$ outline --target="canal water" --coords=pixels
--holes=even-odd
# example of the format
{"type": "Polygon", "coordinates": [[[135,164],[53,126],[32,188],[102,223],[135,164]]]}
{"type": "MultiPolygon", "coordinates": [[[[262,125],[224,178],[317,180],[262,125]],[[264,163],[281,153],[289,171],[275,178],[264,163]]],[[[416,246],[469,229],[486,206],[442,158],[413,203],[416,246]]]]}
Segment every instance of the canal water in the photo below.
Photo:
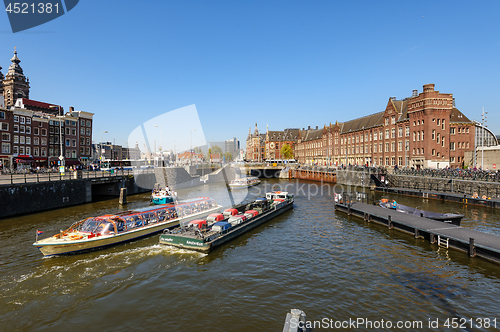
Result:
{"type": "MultiPolygon", "coordinates": [[[[0,331],[215,331],[282,331],[286,313],[295,307],[306,312],[309,325],[316,325],[315,331],[331,331],[343,324],[357,322],[357,330],[446,331],[500,331],[500,266],[481,259],[470,259],[465,253],[437,248],[427,242],[382,226],[365,223],[360,219],[334,212],[332,186],[305,181],[294,181],[271,179],[248,191],[236,194],[234,200],[250,200],[270,189],[285,189],[296,195],[294,209],[249,232],[206,255],[158,245],[158,235],[101,250],[70,256],[44,258],[33,245],[36,229],[44,231],[43,237],[52,235],[85,217],[123,210],[115,199],[9,219],[0,220],[0,331]],[[461,324],[462,328],[451,329],[452,322],[461,324]]],[[[392,195],[384,195],[405,205],[420,206],[424,209],[443,212],[459,212],[466,215],[463,226],[500,235],[500,216],[498,210],[392,195]]],[[[210,196],[225,204],[231,200],[224,185],[213,185],[179,191],[181,197],[210,196]]],[[[149,204],[149,195],[130,196],[127,208],[145,207],[149,204]]]]}

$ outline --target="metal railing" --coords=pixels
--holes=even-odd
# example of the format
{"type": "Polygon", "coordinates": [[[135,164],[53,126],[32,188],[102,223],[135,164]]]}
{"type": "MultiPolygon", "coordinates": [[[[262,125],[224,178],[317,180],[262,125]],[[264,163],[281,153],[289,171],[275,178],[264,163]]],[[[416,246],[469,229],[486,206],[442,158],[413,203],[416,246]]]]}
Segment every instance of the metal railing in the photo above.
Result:
{"type": "Polygon", "coordinates": [[[126,176],[130,177],[139,174],[150,174],[154,173],[154,169],[142,169],[140,170],[121,170],[101,171],[93,170],[95,171],[86,170],[68,171],[64,173],[64,175],[56,171],[50,170],[30,172],[2,172],[0,175],[0,185],[6,185],[28,183],[33,183],[54,181],[73,180],[93,178],[102,178],[121,177],[126,176]]]}
{"type": "Polygon", "coordinates": [[[477,181],[492,182],[500,182],[500,171],[491,172],[483,170],[465,169],[453,169],[449,168],[447,169],[396,169],[393,174],[398,175],[406,175],[422,177],[444,178],[457,179],[477,181]]]}

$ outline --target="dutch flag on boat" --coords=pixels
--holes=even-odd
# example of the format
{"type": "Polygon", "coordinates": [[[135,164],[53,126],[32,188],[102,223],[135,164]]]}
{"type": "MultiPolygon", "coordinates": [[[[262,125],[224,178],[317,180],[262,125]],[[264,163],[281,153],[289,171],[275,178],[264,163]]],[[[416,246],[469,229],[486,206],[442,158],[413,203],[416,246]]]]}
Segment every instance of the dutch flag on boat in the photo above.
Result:
{"type": "Polygon", "coordinates": [[[37,230],[36,233],[37,231],[37,235],[39,235],[43,234],[43,231],[41,231],[37,230]]]}

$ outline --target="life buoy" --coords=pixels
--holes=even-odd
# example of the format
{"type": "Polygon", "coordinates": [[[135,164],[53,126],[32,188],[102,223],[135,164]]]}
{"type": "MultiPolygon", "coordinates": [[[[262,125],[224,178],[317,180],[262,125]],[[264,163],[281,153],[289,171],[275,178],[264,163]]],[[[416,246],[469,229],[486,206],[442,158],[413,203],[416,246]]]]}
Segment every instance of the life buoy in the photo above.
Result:
{"type": "Polygon", "coordinates": [[[383,203],[387,203],[388,201],[388,199],[382,199],[381,202],[383,203]]]}
{"type": "Polygon", "coordinates": [[[70,238],[70,240],[78,240],[83,238],[83,236],[78,234],[74,234],[76,235],[71,235],[70,238]]]}

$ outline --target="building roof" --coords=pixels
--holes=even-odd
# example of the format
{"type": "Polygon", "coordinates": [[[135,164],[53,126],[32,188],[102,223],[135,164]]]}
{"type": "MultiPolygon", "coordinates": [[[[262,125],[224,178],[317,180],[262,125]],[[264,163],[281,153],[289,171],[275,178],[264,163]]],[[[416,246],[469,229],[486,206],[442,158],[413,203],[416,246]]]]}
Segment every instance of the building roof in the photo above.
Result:
{"type": "Polygon", "coordinates": [[[23,105],[27,106],[31,106],[40,108],[44,108],[49,110],[54,111],[58,109],[59,105],[52,104],[38,101],[33,100],[25,98],[21,98],[22,100],[23,105]]]}
{"type": "Polygon", "coordinates": [[[464,114],[457,109],[455,108],[453,108],[450,115],[450,122],[453,123],[472,123],[464,114]]]}
{"type": "Polygon", "coordinates": [[[356,131],[376,126],[383,125],[383,118],[385,111],[380,112],[369,115],[342,123],[339,123],[341,130],[341,135],[350,131],[356,131]]]}

